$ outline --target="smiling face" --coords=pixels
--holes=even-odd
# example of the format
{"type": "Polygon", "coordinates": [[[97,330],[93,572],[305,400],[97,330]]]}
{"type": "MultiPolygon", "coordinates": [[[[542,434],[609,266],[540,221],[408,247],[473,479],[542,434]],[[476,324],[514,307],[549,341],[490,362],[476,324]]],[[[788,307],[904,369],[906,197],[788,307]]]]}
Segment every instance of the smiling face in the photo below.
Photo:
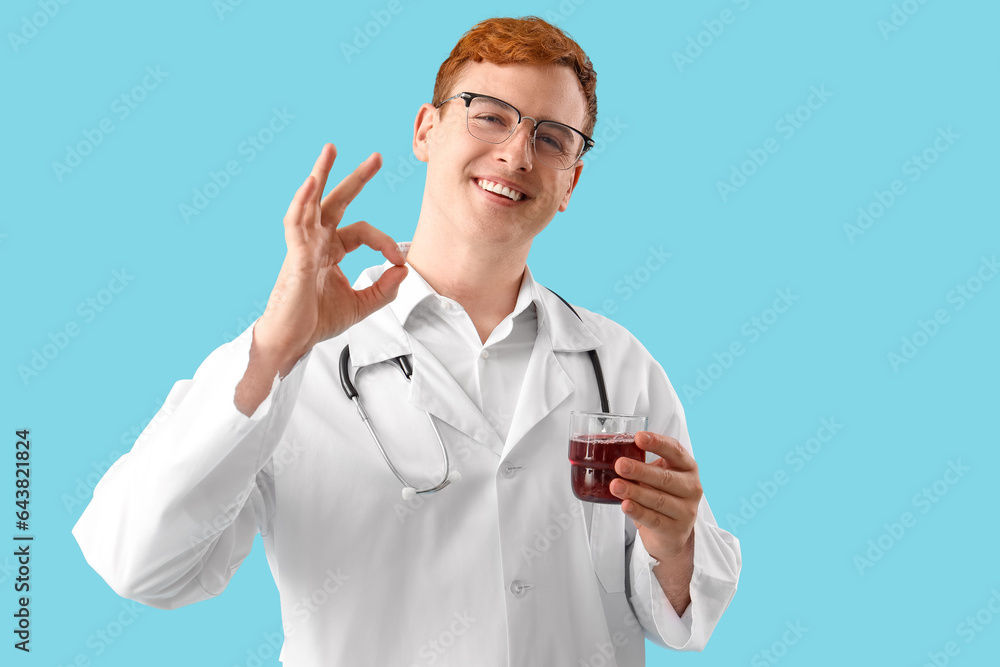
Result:
{"type": "MultiPolygon", "coordinates": [[[[530,143],[535,124],[525,119],[503,144],[491,144],[472,137],[466,127],[466,109],[463,99],[454,99],[437,109],[428,104],[422,105],[416,120],[413,146],[417,158],[428,164],[420,224],[434,225],[446,238],[474,243],[493,243],[526,252],[533,238],[560,212],[565,210],[583,167],[582,162],[567,170],[554,169],[538,161],[530,143]],[[498,194],[484,188],[497,189],[496,183],[517,192],[510,195],[498,194]]],[[[516,107],[523,115],[539,120],[555,120],[581,130],[586,125],[586,101],[577,77],[569,67],[558,65],[497,65],[481,61],[465,65],[449,96],[462,92],[478,93],[498,98],[516,107]]]]}

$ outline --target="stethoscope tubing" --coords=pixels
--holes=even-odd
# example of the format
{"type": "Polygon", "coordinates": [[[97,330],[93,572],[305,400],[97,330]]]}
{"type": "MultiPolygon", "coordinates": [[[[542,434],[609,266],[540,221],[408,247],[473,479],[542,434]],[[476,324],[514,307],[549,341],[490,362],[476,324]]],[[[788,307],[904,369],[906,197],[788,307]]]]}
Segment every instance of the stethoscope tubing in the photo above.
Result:
{"type": "MultiPolygon", "coordinates": [[[[349,370],[350,364],[350,357],[349,346],[345,346],[339,360],[341,384],[348,397],[355,405],[362,420],[389,468],[404,487],[403,495],[405,500],[413,494],[431,493],[442,489],[449,485],[452,481],[456,481],[454,472],[450,470],[450,459],[439,430],[430,413],[424,412],[438,440],[445,465],[445,475],[437,485],[423,489],[417,489],[408,482],[396,468],[382,445],[375,429],[361,402],[359,393],[350,378],[349,370]]],[[[406,356],[398,356],[390,360],[402,373],[408,382],[411,382],[412,366],[406,356]]]]}
{"type": "MultiPolygon", "coordinates": [[[[461,477],[458,471],[451,471],[449,456],[438,428],[431,414],[425,411],[428,420],[438,440],[445,466],[444,476],[438,484],[424,489],[417,489],[411,485],[396,468],[382,445],[375,429],[361,402],[359,393],[350,378],[350,354],[349,345],[345,345],[339,358],[339,370],[342,387],[347,397],[354,403],[361,418],[386,463],[392,472],[403,486],[403,500],[409,500],[417,494],[433,493],[444,488],[461,477]]],[[[601,364],[596,350],[588,350],[597,382],[602,409],[603,413],[611,413],[601,364]]],[[[406,378],[407,382],[411,382],[413,366],[405,354],[386,360],[395,365],[406,378]]],[[[582,317],[567,301],[553,291],[548,290],[558,298],[582,321],[582,317]]]]}

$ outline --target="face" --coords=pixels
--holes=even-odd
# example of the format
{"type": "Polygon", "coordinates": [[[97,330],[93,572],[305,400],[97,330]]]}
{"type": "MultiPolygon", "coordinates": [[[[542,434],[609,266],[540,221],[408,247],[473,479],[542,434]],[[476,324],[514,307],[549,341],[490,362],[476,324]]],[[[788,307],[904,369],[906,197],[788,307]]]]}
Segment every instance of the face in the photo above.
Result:
{"type": "MultiPolygon", "coordinates": [[[[582,161],[566,171],[553,169],[538,160],[531,145],[534,123],[525,119],[503,144],[489,144],[470,135],[466,126],[466,109],[463,99],[447,101],[439,110],[428,104],[421,106],[415,125],[414,150],[417,158],[428,164],[421,223],[443,225],[448,237],[478,243],[489,242],[519,248],[529,244],[557,213],[566,209],[583,167],[582,161]],[[522,193],[519,200],[484,190],[480,185],[484,180],[499,183],[522,193]]],[[[524,115],[538,120],[554,120],[582,130],[586,119],[586,100],[576,76],[569,67],[554,65],[514,65],[500,66],[489,63],[468,63],[447,96],[467,92],[493,96],[514,106],[524,115]]]]}

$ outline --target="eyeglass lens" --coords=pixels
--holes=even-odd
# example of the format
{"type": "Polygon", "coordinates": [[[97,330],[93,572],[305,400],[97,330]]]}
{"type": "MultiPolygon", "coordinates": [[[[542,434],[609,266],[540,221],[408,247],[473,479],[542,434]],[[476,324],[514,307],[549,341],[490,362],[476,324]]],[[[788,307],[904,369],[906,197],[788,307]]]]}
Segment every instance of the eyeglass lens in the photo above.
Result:
{"type": "MultiPolygon", "coordinates": [[[[468,130],[475,138],[491,143],[502,143],[513,133],[518,122],[518,112],[512,107],[499,100],[487,97],[475,97],[468,106],[468,130]]],[[[581,136],[567,127],[555,122],[543,121],[537,125],[534,142],[535,153],[542,162],[558,169],[566,169],[573,165],[582,152],[584,141],[581,136]]]]}

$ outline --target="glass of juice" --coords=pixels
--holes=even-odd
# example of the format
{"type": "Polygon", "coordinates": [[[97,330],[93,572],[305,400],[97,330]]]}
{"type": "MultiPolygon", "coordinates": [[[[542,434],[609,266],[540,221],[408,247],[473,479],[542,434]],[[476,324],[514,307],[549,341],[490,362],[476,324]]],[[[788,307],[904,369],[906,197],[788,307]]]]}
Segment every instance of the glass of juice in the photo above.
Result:
{"type": "Polygon", "coordinates": [[[635,444],[635,433],[647,429],[647,416],[572,411],[571,415],[569,453],[572,489],[576,497],[585,501],[599,503],[621,503],[621,499],[613,495],[610,490],[611,481],[620,477],[614,470],[615,460],[624,456],[645,463],[645,452],[635,444]]]}

